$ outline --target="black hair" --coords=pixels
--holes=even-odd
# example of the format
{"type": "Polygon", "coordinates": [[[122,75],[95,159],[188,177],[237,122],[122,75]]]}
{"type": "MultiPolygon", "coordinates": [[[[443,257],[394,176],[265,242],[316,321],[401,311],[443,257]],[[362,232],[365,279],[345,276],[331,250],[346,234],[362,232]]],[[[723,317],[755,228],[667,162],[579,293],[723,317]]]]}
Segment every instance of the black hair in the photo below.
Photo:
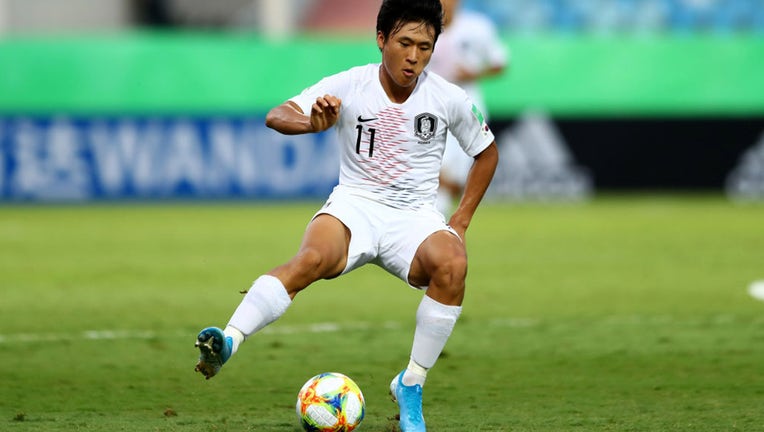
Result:
{"type": "Polygon", "coordinates": [[[377,18],[376,31],[382,33],[386,40],[392,34],[398,31],[404,24],[412,22],[419,22],[432,27],[435,34],[434,40],[437,41],[443,27],[442,23],[443,15],[442,5],[440,0],[383,0],[377,18]]]}

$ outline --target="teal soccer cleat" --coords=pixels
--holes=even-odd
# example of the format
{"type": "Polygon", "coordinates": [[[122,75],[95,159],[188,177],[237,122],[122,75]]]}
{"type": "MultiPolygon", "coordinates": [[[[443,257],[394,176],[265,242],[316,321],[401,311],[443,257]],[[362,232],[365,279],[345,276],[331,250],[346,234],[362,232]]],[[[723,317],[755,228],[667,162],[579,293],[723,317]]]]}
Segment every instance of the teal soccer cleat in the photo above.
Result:
{"type": "Polygon", "coordinates": [[[405,386],[402,381],[404,372],[400,372],[392,381],[390,387],[390,392],[394,402],[398,403],[400,414],[400,418],[399,423],[401,432],[426,432],[425,422],[423,417],[422,408],[422,387],[418,384],[411,386],[405,386]]]}
{"type": "Polygon", "coordinates": [[[229,337],[226,337],[221,329],[216,327],[209,327],[204,329],[198,334],[195,346],[199,349],[200,353],[199,360],[194,370],[201,373],[208,379],[216,375],[220,370],[222,366],[231,356],[233,340],[229,337]]]}

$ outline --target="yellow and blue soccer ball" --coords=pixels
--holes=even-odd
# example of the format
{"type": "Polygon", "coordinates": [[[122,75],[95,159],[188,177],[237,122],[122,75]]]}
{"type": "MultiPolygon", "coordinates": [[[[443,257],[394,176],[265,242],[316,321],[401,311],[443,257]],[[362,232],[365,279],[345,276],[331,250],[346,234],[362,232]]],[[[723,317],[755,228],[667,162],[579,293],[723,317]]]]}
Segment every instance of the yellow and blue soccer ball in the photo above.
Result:
{"type": "Polygon", "coordinates": [[[356,383],[344,374],[332,372],[317,375],[309,379],[299,391],[296,406],[297,415],[304,429],[309,432],[350,432],[356,429],[364,418],[365,412],[365,402],[362,392],[356,383]]]}

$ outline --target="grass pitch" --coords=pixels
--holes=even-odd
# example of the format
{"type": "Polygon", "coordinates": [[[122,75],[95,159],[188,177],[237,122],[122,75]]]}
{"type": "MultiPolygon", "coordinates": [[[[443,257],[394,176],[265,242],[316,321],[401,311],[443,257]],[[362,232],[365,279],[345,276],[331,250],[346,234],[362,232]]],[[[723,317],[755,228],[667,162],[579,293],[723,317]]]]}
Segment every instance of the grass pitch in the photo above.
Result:
{"type": "MultiPolygon", "coordinates": [[[[294,412],[295,395],[304,381],[320,371],[340,371],[354,378],[366,395],[368,412],[360,431],[396,431],[396,407],[386,399],[389,380],[406,364],[413,333],[414,314],[421,295],[372,265],[335,280],[319,282],[300,295],[283,318],[247,342],[217,378],[207,381],[192,371],[197,355],[192,345],[200,327],[224,324],[255,277],[292,256],[316,204],[253,204],[0,207],[0,431],[300,431],[294,412]]],[[[485,205],[479,211],[468,234],[470,269],[464,313],[425,388],[425,416],[432,431],[764,431],[764,304],[746,294],[750,283],[764,278],[764,206],[735,206],[718,197],[604,197],[581,205],[485,205]]]]}

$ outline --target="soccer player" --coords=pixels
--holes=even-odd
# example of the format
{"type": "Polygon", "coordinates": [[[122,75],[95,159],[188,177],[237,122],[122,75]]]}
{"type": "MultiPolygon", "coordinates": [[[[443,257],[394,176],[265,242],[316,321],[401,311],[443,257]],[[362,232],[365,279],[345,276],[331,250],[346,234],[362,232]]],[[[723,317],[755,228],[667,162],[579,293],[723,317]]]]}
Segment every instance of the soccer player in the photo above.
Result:
{"type": "MultiPolygon", "coordinates": [[[[487,116],[487,113],[479,83],[482,79],[501,75],[508,66],[508,51],[498,36],[495,26],[489,18],[479,13],[462,9],[459,0],[441,0],[444,12],[444,29],[438,40],[437,48],[433,54],[429,69],[463,88],[478,108],[487,116]]],[[[446,216],[452,211],[455,199],[460,198],[473,158],[463,152],[453,134],[449,132],[440,175],[440,185],[438,199],[438,208],[446,216]]]]}
{"type": "Polygon", "coordinates": [[[316,133],[334,126],[342,146],[339,183],[309,223],[296,256],[256,279],[223,330],[214,326],[203,329],[196,339],[200,354],[196,370],[211,379],[249,337],[284,314],[296,295],[314,281],[336,277],[373,262],[412,287],[425,291],[416,313],[416,326],[408,365],[394,377],[390,390],[399,407],[401,431],[426,431],[422,410],[422,390],[429,369],[433,367],[444,347],[461,312],[467,268],[465,234],[494,173],[499,158],[493,135],[480,113],[462,89],[425,70],[441,31],[442,8],[439,0],[384,0],[378,13],[376,43],[381,52],[381,63],[356,67],[325,78],[267,113],[266,125],[284,134],[316,133]],[[439,170],[448,129],[456,136],[465,152],[475,158],[462,198],[448,224],[435,207],[439,170]]]}

